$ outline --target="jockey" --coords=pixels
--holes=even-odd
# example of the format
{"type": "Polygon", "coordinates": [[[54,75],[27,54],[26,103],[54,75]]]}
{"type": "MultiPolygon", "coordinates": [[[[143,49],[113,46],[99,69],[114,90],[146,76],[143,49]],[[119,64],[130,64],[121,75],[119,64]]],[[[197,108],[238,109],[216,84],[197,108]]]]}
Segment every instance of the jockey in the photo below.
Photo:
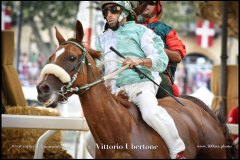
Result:
{"type": "MultiPolygon", "coordinates": [[[[179,38],[176,33],[176,31],[169,26],[160,21],[161,17],[162,17],[163,11],[161,1],[148,1],[148,5],[142,13],[140,18],[139,19],[139,23],[143,24],[154,31],[155,33],[161,37],[164,42],[164,49],[167,55],[168,55],[169,61],[167,69],[162,73],[160,73],[162,80],[161,86],[171,93],[175,96],[179,96],[179,90],[177,86],[174,83],[175,72],[177,67],[177,63],[180,63],[186,54],[186,51],[185,46],[181,40],[179,38]]],[[[168,96],[164,92],[159,89],[157,94],[157,98],[162,98],[168,96]]]]}
{"type": "MultiPolygon", "coordinates": [[[[129,1],[102,1],[101,4],[102,13],[107,22],[108,27],[106,29],[97,39],[95,49],[102,52],[104,60],[120,58],[109,48],[112,46],[127,58],[123,60],[123,66],[129,65],[129,69],[125,70],[106,83],[107,87],[111,88],[113,93],[117,93],[121,90],[123,90],[127,93],[129,100],[136,104],[139,107],[143,120],[157,132],[161,136],[168,146],[171,159],[182,158],[183,152],[185,149],[185,145],[179,135],[173,120],[166,110],[160,106],[158,106],[158,101],[155,96],[157,92],[157,86],[145,77],[141,77],[133,70],[133,66],[137,66],[140,70],[151,78],[158,79],[158,85],[161,80],[159,74],[157,73],[162,72],[166,69],[168,62],[168,58],[164,50],[164,44],[160,37],[156,35],[153,31],[142,25],[136,24],[134,20],[134,14],[135,14],[129,1]]],[[[108,74],[122,66],[116,61],[112,61],[105,64],[103,74],[108,74]]]]}

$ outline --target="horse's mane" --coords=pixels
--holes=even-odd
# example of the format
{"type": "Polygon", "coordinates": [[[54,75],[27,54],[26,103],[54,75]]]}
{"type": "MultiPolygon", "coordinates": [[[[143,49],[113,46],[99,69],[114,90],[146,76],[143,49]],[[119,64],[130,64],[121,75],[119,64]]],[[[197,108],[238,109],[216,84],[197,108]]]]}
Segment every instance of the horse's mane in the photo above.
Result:
{"type": "Polygon", "coordinates": [[[187,95],[181,95],[181,99],[182,98],[190,100],[195,103],[202,108],[207,112],[220,124],[221,124],[219,120],[212,110],[202,101],[199,99],[195,97],[187,95]]]}
{"type": "Polygon", "coordinates": [[[86,49],[91,56],[95,59],[100,59],[102,56],[101,52],[95,50],[89,47],[87,47],[85,46],[86,49]]]}
{"type": "Polygon", "coordinates": [[[236,152],[236,147],[231,145],[233,144],[233,140],[231,138],[231,134],[230,136],[229,130],[226,124],[227,123],[220,123],[222,122],[221,119],[222,119],[221,115],[218,115],[218,116],[214,114],[214,113],[204,102],[199,99],[198,98],[187,95],[181,95],[181,99],[182,98],[190,100],[195,103],[202,108],[214,118],[218,123],[226,139],[226,145],[232,146],[233,147],[228,148],[230,147],[225,148],[227,149],[227,159],[231,159],[235,156],[236,152]]]}
{"type": "MultiPolygon", "coordinates": [[[[84,45],[84,47],[87,51],[92,57],[94,59],[99,59],[103,56],[102,55],[100,51],[97,51],[91,48],[86,46],[85,44],[81,44],[83,47],[84,45]]],[[[66,41],[73,41],[79,43],[75,38],[70,38],[66,41]]]]}

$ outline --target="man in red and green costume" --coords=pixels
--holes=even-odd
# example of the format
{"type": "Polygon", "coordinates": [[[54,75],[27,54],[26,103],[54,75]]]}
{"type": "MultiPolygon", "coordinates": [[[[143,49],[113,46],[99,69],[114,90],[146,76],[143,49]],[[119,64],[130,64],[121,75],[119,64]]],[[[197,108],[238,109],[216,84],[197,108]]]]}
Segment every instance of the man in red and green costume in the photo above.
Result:
{"type": "MultiPolygon", "coordinates": [[[[167,53],[169,60],[168,66],[166,70],[162,73],[160,73],[160,75],[162,79],[161,86],[175,96],[179,96],[179,91],[178,87],[174,84],[174,79],[175,73],[177,66],[178,62],[179,64],[186,54],[186,50],[185,46],[181,40],[179,38],[176,33],[176,31],[169,26],[160,21],[162,14],[162,6],[161,1],[147,1],[148,5],[147,6],[141,15],[141,18],[139,19],[139,23],[143,24],[154,31],[155,33],[161,37],[164,43],[165,52],[167,53]]],[[[159,89],[157,94],[157,98],[162,98],[168,96],[163,90],[159,89]]],[[[141,3],[141,1],[138,2],[141,3]]]]}

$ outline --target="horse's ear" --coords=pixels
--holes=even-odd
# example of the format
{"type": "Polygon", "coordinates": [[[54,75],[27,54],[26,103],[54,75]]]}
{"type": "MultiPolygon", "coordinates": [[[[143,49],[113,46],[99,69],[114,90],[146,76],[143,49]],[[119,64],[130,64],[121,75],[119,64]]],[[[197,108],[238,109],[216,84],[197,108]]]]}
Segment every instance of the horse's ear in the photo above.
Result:
{"type": "Polygon", "coordinates": [[[84,34],[83,29],[83,27],[80,21],[78,20],[77,19],[76,28],[76,39],[78,42],[82,42],[84,34]]]}
{"type": "Polygon", "coordinates": [[[57,28],[56,26],[55,28],[56,32],[56,36],[59,43],[59,45],[66,41],[60,33],[57,28]]]}

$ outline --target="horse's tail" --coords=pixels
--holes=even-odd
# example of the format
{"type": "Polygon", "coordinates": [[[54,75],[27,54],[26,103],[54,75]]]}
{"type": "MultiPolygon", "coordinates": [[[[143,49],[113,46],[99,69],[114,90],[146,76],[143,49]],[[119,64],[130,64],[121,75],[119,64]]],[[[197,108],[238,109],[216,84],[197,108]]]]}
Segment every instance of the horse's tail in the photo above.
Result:
{"type": "Polygon", "coordinates": [[[237,159],[237,149],[235,145],[234,143],[233,145],[233,141],[225,120],[224,115],[220,114],[219,110],[215,113],[216,115],[216,116],[218,119],[221,125],[226,141],[226,147],[227,155],[227,159],[237,159]]]}
{"type": "Polygon", "coordinates": [[[227,159],[235,159],[237,154],[237,150],[235,144],[234,146],[233,141],[232,139],[228,128],[224,119],[223,115],[218,112],[214,114],[214,113],[204,102],[199,99],[198,98],[187,95],[181,95],[181,98],[184,98],[192,101],[200,106],[206,111],[215,119],[216,119],[219,124],[220,127],[225,137],[226,141],[226,149],[227,159]]]}

